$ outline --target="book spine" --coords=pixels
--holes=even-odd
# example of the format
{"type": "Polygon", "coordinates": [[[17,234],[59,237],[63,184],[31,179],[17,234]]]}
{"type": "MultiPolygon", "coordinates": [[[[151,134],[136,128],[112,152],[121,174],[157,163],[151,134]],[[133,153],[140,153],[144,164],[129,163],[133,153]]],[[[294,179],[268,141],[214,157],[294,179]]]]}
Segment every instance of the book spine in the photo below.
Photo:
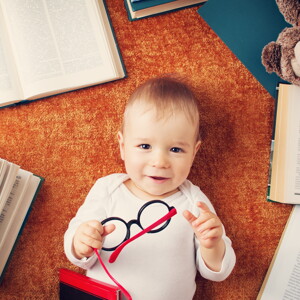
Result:
{"type": "Polygon", "coordinates": [[[271,141],[270,151],[269,168],[268,179],[267,196],[267,200],[269,201],[271,200],[270,197],[271,178],[272,176],[272,166],[274,150],[274,145],[275,141],[273,138],[271,141]]]}

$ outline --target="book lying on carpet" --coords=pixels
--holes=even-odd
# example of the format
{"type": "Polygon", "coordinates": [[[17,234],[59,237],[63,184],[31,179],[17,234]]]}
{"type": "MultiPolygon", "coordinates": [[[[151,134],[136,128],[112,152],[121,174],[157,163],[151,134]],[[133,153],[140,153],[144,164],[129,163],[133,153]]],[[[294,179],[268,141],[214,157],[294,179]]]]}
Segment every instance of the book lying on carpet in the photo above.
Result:
{"type": "Polygon", "coordinates": [[[273,258],[259,293],[257,300],[280,300],[284,299],[289,300],[296,300],[300,299],[300,241],[299,237],[300,227],[300,205],[295,205],[293,208],[273,258]]]}
{"type": "Polygon", "coordinates": [[[0,8],[1,17],[0,24],[0,107],[14,104],[23,100],[27,101],[107,82],[125,77],[125,70],[108,13],[104,0],[87,0],[77,1],[67,0],[54,2],[50,0],[41,1],[37,0],[30,1],[2,0],[0,8]]]}
{"type": "Polygon", "coordinates": [[[30,172],[22,169],[17,165],[0,158],[0,282],[2,281],[5,270],[12,255],[14,249],[24,227],[31,209],[31,207],[44,180],[42,177],[37,176],[30,172]]]}
{"type": "Polygon", "coordinates": [[[279,84],[279,90],[277,100],[273,136],[271,148],[271,153],[269,175],[269,182],[267,199],[276,202],[294,204],[300,204],[300,112],[300,87],[295,85],[285,84],[279,84]]]}
{"type": "Polygon", "coordinates": [[[275,73],[269,74],[261,63],[261,56],[263,47],[270,42],[276,40],[283,28],[291,26],[284,19],[278,8],[275,0],[253,0],[249,1],[233,0],[219,1],[221,0],[210,0],[197,10],[199,14],[245,66],[274,98],[276,98],[276,87],[281,80],[275,73]]]}
{"type": "Polygon", "coordinates": [[[131,21],[168,12],[185,8],[197,5],[202,4],[208,0],[139,0],[141,1],[124,0],[126,9],[127,9],[128,17],[131,21]]]}
{"type": "Polygon", "coordinates": [[[60,292],[60,300],[83,300],[81,299],[90,300],[96,299],[111,300],[121,300],[126,298],[121,298],[121,292],[118,287],[111,285],[89,277],[75,272],[70,270],[64,269],[63,268],[59,270],[60,292]]]}

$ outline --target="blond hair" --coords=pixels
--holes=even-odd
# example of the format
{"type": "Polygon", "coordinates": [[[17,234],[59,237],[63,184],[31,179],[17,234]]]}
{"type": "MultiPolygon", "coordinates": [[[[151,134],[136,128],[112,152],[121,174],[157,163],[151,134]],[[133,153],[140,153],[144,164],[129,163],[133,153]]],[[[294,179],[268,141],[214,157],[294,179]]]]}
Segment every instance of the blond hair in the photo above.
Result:
{"type": "Polygon", "coordinates": [[[179,112],[183,112],[188,120],[195,125],[196,131],[196,136],[197,140],[200,140],[199,131],[199,114],[198,101],[188,84],[183,81],[184,80],[175,75],[171,76],[166,76],[150,79],[145,82],[135,90],[129,99],[125,109],[122,129],[123,128],[132,107],[136,104],[142,104],[147,106],[151,109],[155,108],[157,120],[170,117],[179,112]]]}

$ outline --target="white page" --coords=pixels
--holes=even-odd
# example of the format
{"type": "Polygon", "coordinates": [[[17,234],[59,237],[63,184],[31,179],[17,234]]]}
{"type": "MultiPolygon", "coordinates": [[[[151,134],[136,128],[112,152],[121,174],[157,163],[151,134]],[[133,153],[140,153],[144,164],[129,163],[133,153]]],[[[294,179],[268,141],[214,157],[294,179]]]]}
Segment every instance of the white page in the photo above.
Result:
{"type": "Polygon", "coordinates": [[[0,202],[0,213],[5,205],[7,198],[8,198],[14,183],[16,179],[17,173],[20,167],[18,165],[8,162],[6,170],[3,178],[3,182],[1,183],[0,202]]]}
{"type": "Polygon", "coordinates": [[[0,103],[11,101],[16,100],[14,99],[19,99],[21,95],[19,91],[19,85],[18,87],[19,82],[17,78],[16,67],[12,56],[11,55],[10,42],[7,34],[3,16],[1,12],[1,2],[0,4],[0,103]]]}
{"type": "Polygon", "coordinates": [[[8,164],[8,162],[6,160],[2,159],[0,159],[0,166],[1,164],[0,171],[0,195],[1,193],[1,192],[4,186],[4,180],[6,171],[8,164]]]}
{"type": "Polygon", "coordinates": [[[285,229],[285,233],[282,238],[278,250],[277,254],[268,279],[264,288],[261,298],[257,299],[266,300],[300,300],[300,240],[299,236],[300,228],[300,205],[295,205],[285,229]]]}
{"type": "Polygon", "coordinates": [[[1,0],[4,5],[6,21],[9,25],[11,38],[15,45],[14,50],[22,82],[26,83],[26,89],[23,84],[25,98],[35,94],[39,94],[51,90],[58,91],[75,87],[81,87],[114,78],[115,72],[105,39],[104,28],[99,28],[100,23],[94,1],[90,0],[17,0],[1,0]]]}
{"type": "Polygon", "coordinates": [[[17,175],[12,189],[1,212],[0,217],[0,253],[1,255],[1,250],[3,246],[4,241],[14,221],[16,215],[21,204],[21,201],[25,193],[28,186],[29,181],[32,175],[32,173],[20,169],[17,175]]]}
{"type": "Polygon", "coordinates": [[[289,88],[289,106],[288,104],[289,115],[287,131],[287,149],[289,149],[287,163],[285,172],[286,174],[285,178],[287,192],[284,199],[289,199],[291,203],[295,203],[295,204],[300,202],[300,87],[294,85],[290,85],[289,88]]]}
{"type": "Polygon", "coordinates": [[[22,201],[22,205],[20,205],[16,215],[10,228],[8,235],[10,238],[6,239],[1,250],[0,259],[0,276],[9,256],[11,252],[15,242],[15,238],[17,237],[27,214],[33,198],[40,182],[40,178],[36,176],[32,176],[29,184],[22,201]]]}

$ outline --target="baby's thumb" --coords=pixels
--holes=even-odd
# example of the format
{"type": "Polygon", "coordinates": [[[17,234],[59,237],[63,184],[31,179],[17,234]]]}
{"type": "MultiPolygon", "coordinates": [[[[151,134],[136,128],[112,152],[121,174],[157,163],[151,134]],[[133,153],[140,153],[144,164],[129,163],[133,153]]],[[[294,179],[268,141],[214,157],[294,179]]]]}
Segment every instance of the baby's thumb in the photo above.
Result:
{"type": "Polygon", "coordinates": [[[103,231],[102,236],[105,236],[111,233],[115,230],[115,226],[114,224],[111,224],[107,225],[103,227],[103,231]]]}

